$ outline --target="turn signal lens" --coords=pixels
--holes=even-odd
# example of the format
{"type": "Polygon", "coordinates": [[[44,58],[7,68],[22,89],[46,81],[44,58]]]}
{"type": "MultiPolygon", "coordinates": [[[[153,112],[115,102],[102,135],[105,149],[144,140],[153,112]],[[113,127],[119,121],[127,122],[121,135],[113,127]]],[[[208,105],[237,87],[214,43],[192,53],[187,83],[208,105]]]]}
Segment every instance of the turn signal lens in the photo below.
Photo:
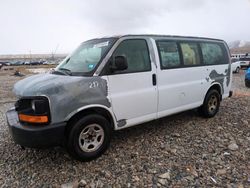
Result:
{"type": "Polygon", "coordinates": [[[20,121],[32,123],[47,123],[48,121],[48,116],[36,116],[28,115],[20,114],[18,115],[20,120],[20,121]]]}

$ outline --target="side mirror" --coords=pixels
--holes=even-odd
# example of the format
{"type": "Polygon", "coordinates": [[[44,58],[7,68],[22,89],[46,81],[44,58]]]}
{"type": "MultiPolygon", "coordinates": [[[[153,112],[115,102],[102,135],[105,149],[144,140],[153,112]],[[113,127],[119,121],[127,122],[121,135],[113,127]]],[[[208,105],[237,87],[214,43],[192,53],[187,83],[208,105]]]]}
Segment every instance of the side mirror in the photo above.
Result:
{"type": "Polygon", "coordinates": [[[112,70],[115,71],[119,71],[126,70],[128,67],[127,60],[125,56],[116,56],[114,62],[114,67],[112,67],[112,70]]]}

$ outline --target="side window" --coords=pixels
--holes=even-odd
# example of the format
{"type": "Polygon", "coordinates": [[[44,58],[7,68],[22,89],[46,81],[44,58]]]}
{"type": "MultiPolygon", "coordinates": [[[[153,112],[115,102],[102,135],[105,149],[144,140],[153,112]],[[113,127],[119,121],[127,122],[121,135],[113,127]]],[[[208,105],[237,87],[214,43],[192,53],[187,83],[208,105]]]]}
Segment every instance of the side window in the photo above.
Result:
{"type": "Polygon", "coordinates": [[[161,67],[162,69],[178,67],[180,66],[180,58],[177,45],[176,42],[158,41],[160,42],[157,42],[158,49],[161,63],[161,67]]]}
{"type": "Polygon", "coordinates": [[[113,58],[116,56],[125,56],[127,59],[128,67],[129,68],[123,71],[117,71],[116,74],[119,73],[130,73],[137,72],[150,71],[151,69],[151,63],[148,50],[147,44],[145,40],[141,39],[129,39],[120,43],[116,50],[115,50],[113,54],[113,58]]]}
{"type": "Polygon", "coordinates": [[[224,53],[222,48],[219,44],[211,43],[201,43],[201,49],[202,51],[204,64],[210,65],[217,64],[222,64],[227,63],[227,60],[225,58],[225,53],[224,53]]]}
{"type": "Polygon", "coordinates": [[[187,42],[183,43],[180,43],[181,48],[183,57],[184,65],[188,66],[195,65],[200,65],[201,63],[200,57],[199,54],[199,49],[197,43],[187,42]]]}

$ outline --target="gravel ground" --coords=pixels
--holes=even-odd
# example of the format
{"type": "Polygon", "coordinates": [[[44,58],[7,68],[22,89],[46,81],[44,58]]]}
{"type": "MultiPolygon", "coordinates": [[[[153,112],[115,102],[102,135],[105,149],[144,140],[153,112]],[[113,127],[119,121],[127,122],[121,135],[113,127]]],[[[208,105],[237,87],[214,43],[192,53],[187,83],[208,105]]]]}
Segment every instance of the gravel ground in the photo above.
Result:
{"type": "Polygon", "coordinates": [[[101,157],[94,161],[84,163],[76,161],[70,158],[66,151],[62,148],[54,148],[42,150],[34,149],[27,149],[23,150],[18,146],[13,143],[7,129],[5,114],[8,108],[14,106],[11,102],[14,98],[9,94],[12,84],[20,78],[0,75],[1,91],[0,101],[4,99],[0,104],[0,187],[76,187],[80,186],[93,187],[201,187],[236,187],[241,188],[250,186],[250,89],[245,88],[244,83],[244,73],[239,74],[235,74],[232,88],[236,91],[236,95],[223,101],[219,112],[214,118],[206,119],[199,117],[194,110],[175,115],[120,131],[115,133],[108,151],[101,157]]]}

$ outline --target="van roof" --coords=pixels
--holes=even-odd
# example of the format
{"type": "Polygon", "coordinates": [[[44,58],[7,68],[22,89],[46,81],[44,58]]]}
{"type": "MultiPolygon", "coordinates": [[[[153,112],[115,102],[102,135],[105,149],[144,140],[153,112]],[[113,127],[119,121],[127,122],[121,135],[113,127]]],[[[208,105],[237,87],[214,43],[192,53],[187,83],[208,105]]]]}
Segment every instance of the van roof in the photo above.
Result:
{"type": "Polygon", "coordinates": [[[114,38],[131,37],[148,37],[156,39],[165,38],[170,38],[187,39],[195,39],[208,40],[219,41],[224,42],[224,40],[220,39],[219,39],[204,37],[187,36],[170,35],[166,35],[154,34],[128,34],[124,35],[119,35],[109,36],[109,37],[107,36],[102,38],[114,38]]]}

